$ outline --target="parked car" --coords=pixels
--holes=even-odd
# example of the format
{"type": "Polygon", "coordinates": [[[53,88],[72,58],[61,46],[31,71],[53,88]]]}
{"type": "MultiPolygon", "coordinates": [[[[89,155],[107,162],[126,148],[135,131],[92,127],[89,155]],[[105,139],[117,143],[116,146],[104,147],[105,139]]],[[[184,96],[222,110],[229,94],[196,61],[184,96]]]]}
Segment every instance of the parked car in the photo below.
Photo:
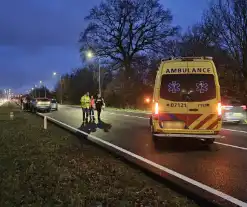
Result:
{"type": "Polygon", "coordinates": [[[58,104],[56,100],[57,99],[52,99],[51,102],[51,110],[53,110],[57,111],[58,109],[58,104]]]}
{"type": "Polygon", "coordinates": [[[47,98],[35,98],[37,99],[33,99],[31,102],[30,107],[31,112],[33,112],[33,113],[37,111],[48,112],[52,111],[51,110],[51,101],[47,98]]]}
{"type": "Polygon", "coordinates": [[[241,102],[237,100],[225,100],[224,102],[223,100],[222,111],[222,120],[223,122],[232,123],[242,123],[245,121],[246,117],[246,106],[241,104],[241,102]]]}

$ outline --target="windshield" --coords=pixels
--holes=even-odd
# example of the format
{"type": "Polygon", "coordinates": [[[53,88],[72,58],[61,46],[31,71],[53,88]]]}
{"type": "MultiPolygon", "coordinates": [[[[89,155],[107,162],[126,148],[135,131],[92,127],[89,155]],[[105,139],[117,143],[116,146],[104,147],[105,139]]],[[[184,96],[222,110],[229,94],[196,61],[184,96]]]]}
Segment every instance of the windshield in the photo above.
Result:
{"type": "Polygon", "coordinates": [[[164,75],[162,76],[160,92],[160,98],[172,101],[187,102],[198,102],[210,100],[215,98],[216,96],[216,92],[215,85],[214,76],[210,74],[174,74],[172,75],[164,75]]]}
{"type": "Polygon", "coordinates": [[[51,103],[57,103],[57,101],[53,99],[52,101],[51,99],[51,103]]]}

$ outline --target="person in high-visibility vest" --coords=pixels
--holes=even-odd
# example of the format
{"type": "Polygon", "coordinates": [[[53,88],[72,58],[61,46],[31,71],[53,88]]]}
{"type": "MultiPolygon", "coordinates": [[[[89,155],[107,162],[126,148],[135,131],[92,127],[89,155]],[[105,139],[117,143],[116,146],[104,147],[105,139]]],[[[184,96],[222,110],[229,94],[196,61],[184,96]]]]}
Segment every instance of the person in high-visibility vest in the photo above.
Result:
{"type": "Polygon", "coordinates": [[[81,103],[82,112],[83,116],[83,122],[86,122],[84,121],[88,122],[88,118],[90,105],[90,101],[89,92],[86,93],[86,94],[82,96],[80,101],[81,103]]]}

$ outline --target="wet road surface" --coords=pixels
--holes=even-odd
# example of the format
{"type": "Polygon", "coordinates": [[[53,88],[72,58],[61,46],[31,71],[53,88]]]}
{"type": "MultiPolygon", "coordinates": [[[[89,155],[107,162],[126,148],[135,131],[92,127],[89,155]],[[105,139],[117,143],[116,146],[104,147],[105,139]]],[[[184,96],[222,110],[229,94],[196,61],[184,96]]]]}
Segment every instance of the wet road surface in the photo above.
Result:
{"type": "Polygon", "coordinates": [[[81,109],[77,107],[65,106],[60,106],[59,111],[55,111],[46,115],[91,134],[99,138],[107,141],[154,162],[158,164],[166,167],[179,173],[229,195],[246,203],[247,207],[247,125],[223,125],[222,134],[226,138],[218,140],[211,146],[206,146],[197,140],[191,139],[184,140],[178,139],[170,140],[164,139],[154,142],[151,137],[148,122],[149,115],[144,113],[136,113],[112,110],[108,109],[102,112],[102,123],[92,123],[82,127],[82,116],[81,109]]]}

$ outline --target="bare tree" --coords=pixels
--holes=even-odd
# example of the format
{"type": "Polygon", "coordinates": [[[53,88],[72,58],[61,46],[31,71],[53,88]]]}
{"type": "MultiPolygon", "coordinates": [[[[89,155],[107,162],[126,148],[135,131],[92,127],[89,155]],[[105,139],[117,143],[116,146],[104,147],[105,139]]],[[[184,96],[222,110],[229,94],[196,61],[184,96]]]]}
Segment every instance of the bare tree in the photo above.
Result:
{"type": "Polygon", "coordinates": [[[238,70],[243,76],[247,77],[247,0],[225,0],[223,1],[219,0],[212,5],[206,15],[205,20],[205,25],[211,29],[211,36],[215,43],[222,48],[228,50],[231,56],[235,59],[239,66],[236,70],[238,70]]]}
{"type": "Polygon", "coordinates": [[[112,60],[122,64],[124,71],[126,77],[131,77],[133,73],[132,62],[135,56],[143,52],[147,52],[151,50],[157,51],[163,47],[162,42],[165,42],[168,38],[173,36],[179,28],[171,26],[172,16],[169,10],[165,10],[158,0],[106,0],[99,5],[94,7],[86,18],[89,22],[89,24],[85,30],[81,34],[80,40],[82,53],[88,49],[92,49],[97,55],[97,56],[110,58],[112,60]]]}

